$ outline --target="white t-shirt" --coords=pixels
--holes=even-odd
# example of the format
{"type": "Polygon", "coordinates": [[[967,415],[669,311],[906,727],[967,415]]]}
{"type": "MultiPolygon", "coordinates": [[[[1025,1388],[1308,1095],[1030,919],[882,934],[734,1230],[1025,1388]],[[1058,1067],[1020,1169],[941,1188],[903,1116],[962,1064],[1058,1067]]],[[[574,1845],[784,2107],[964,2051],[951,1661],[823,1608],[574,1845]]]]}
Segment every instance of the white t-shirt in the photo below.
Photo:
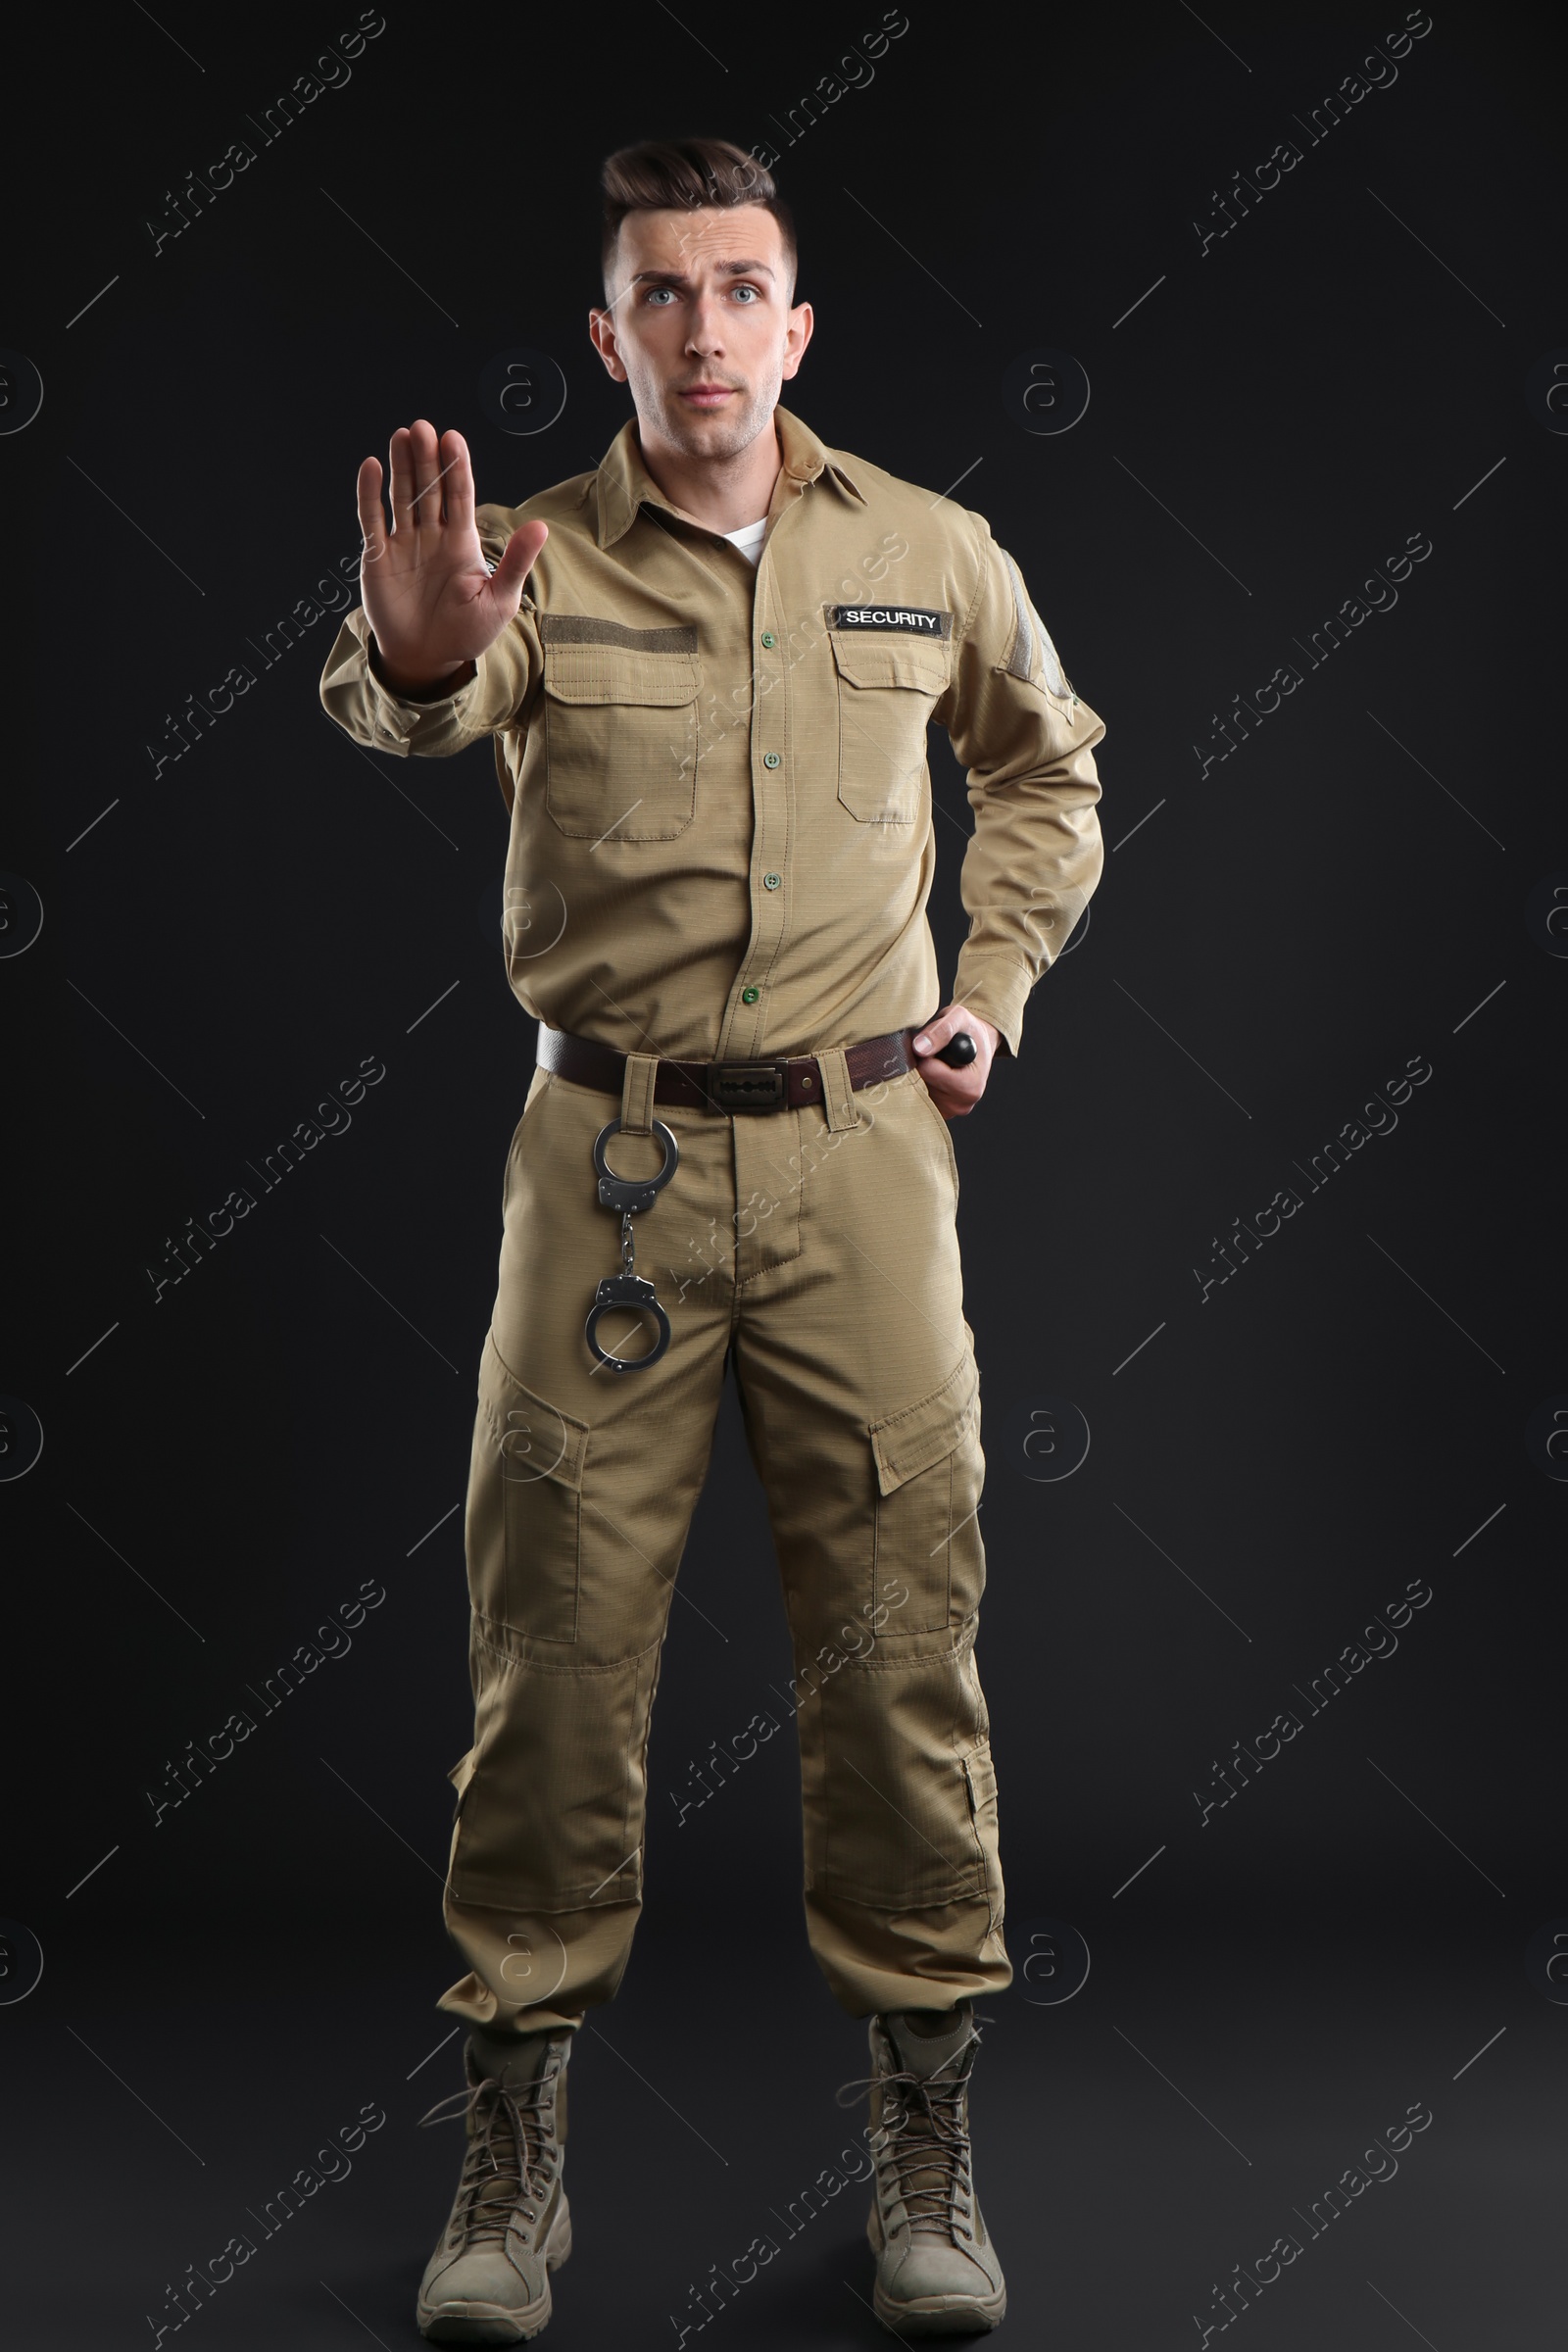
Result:
{"type": "Polygon", "coordinates": [[[754,565],[759,563],[767,524],[766,516],[760,520],[737,530],[721,534],[734,545],[754,565]]]}

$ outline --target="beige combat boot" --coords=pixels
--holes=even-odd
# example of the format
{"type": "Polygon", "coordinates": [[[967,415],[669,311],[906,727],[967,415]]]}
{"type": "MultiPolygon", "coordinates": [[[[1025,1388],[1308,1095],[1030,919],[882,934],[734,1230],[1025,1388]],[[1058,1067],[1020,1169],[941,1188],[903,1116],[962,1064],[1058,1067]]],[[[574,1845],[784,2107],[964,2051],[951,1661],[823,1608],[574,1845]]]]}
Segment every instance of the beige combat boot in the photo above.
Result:
{"type": "Polygon", "coordinates": [[[423,2276],[416,2305],[420,2333],[437,2344],[505,2345],[529,2340],[546,2328],[553,2308],[549,2273],[566,2260],[571,2248],[570,2217],[562,2178],[566,2128],[566,2072],[572,2034],[567,2030],[506,2037],[474,2030],[465,2049],[468,2087],[436,2104],[420,2121],[428,2125],[464,2113],[468,2142],[451,2216],[423,2276]]]}
{"type": "Polygon", "coordinates": [[[845,2092],[868,2086],[875,2183],[867,2235],[877,2261],[873,2301],[876,2317],[905,2337],[974,2332],[992,2328],[1005,2317],[1006,2295],[1003,2272],[974,2195],[966,2094],[978,2038],[969,2002],[949,2013],[898,2011],[871,2018],[868,2031],[873,2072],[867,2083],[844,2085],[845,2092]]]}

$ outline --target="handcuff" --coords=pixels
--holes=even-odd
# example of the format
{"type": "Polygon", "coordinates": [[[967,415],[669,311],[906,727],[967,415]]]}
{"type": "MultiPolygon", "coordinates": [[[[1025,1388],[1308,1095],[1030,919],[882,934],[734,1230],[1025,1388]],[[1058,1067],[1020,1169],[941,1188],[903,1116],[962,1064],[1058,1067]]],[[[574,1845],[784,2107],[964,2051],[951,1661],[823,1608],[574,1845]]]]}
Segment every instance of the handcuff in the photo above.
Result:
{"type": "Polygon", "coordinates": [[[654,1281],[636,1274],[632,1216],[651,1207],[660,1190],[669,1181],[679,1163],[679,1147],[673,1132],[656,1118],[651,1128],[665,1152],[663,1167],[652,1177],[620,1178],[608,1168],[605,1150],[609,1139],[623,1128],[623,1119],[617,1117],[603,1127],[592,1148],[600,1204],[621,1215],[621,1271],[600,1279],[585,1328],[586,1343],[599,1363],[622,1373],[653,1366],[667,1349],[671,1334],[668,1316],[657,1297],[654,1281]],[[637,1358],[626,1359],[604,1350],[597,1338],[597,1327],[605,1313],[617,1308],[648,1313],[655,1319],[659,1334],[653,1348],[637,1358]]]}
{"type": "MultiPolygon", "coordinates": [[[[679,1147],[673,1132],[662,1121],[652,1120],[652,1133],[658,1137],[664,1152],[664,1164],[653,1177],[621,1178],[609,1169],[605,1151],[610,1138],[623,1128],[623,1120],[617,1117],[603,1126],[592,1147],[599,1204],[621,1215],[621,1271],[600,1279],[585,1327],[586,1343],[599,1363],[621,1373],[650,1367],[660,1360],[668,1348],[671,1335],[669,1320],[652,1280],[636,1275],[632,1216],[648,1209],[679,1165],[679,1147]],[[598,1324],[606,1313],[618,1308],[653,1316],[659,1333],[654,1347],[639,1357],[627,1359],[604,1350],[597,1338],[598,1324]]],[[[974,1060],[977,1051],[971,1034],[960,1031],[932,1057],[957,1067],[974,1060]]]]}

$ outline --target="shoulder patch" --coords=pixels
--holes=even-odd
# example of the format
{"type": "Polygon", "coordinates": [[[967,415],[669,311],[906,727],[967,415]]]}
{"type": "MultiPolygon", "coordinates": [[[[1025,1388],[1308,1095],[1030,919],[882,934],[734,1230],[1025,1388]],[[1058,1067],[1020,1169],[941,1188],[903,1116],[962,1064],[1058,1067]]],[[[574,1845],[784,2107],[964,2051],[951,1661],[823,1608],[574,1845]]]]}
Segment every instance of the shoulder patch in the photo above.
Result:
{"type": "Polygon", "coordinates": [[[1052,693],[1059,698],[1065,697],[1069,691],[1054,643],[1043,623],[1039,623],[1037,614],[1036,619],[1040,636],[1042,662],[1047,685],[1052,693]]]}
{"type": "Polygon", "coordinates": [[[1007,673],[1034,682],[1037,648],[1043,680],[1048,690],[1058,699],[1066,699],[1073,693],[1066,680],[1054,642],[1024,591],[1021,576],[1009,555],[1005,559],[1015,608],[1016,623],[1013,644],[1006,666],[1007,673]]]}

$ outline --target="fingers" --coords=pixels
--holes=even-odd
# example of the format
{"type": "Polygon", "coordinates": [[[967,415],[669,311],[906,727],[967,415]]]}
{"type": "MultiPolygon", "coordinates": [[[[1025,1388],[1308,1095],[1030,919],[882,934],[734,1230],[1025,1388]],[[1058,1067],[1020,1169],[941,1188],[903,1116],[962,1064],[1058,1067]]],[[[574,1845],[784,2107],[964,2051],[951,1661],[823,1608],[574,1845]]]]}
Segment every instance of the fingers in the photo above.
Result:
{"type": "Polygon", "coordinates": [[[408,427],[400,427],[392,434],[389,446],[389,467],[391,479],[391,508],[394,532],[411,531],[416,526],[414,509],[415,477],[411,433],[408,427]]]}
{"type": "Polygon", "coordinates": [[[1001,1033],[982,1016],[976,1015],[960,1003],[956,1003],[950,1009],[948,1021],[949,1039],[963,1032],[968,1034],[975,1048],[972,1064],[958,1064],[958,1068],[973,1067],[985,1072],[994,1056],[1001,1033]]]}
{"type": "Polygon", "coordinates": [[[382,470],[379,460],[368,456],[363,463],[357,477],[356,496],[362,539],[362,564],[377,561],[384,549],[385,521],[381,505],[382,470]]]}
{"type": "Polygon", "coordinates": [[[390,501],[394,532],[414,531],[440,528],[444,519],[473,525],[473,479],[466,445],[461,434],[453,430],[439,437],[428,420],[416,419],[413,425],[396,429],[389,444],[390,501]]]}
{"type": "MultiPolygon", "coordinates": [[[[438,436],[428,420],[420,419],[392,433],[389,449],[391,534],[386,533],[380,505],[383,471],[374,458],[364,461],[356,486],[365,550],[361,562],[375,562],[391,552],[390,569],[400,573],[438,559],[446,568],[463,568],[475,531],[475,491],[470,458],[465,436],[454,428],[438,436]],[[427,538],[420,547],[419,535],[450,528],[454,536],[439,546],[427,538]]],[[[514,613],[526,579],[548,536],[548,527],[541,521],[521,524],[510,539],[490,582],[505,614],[514,613]]]]}
{"type": "Polygon", "coordinates": [[[400,427],[392,434],[389,449],[393,527],[396,531],[440,528],[443,519],[473,525],[473,478],[466,441],[455,429],[439,437],[429,421],[417,418],[411,427],[400,427]]]}
{"type": "Polygon", "coordinates": [[[913,1051],[924,1058],[939,1053],[961,1031],[967,1031],[975,1041],[977,1058],[990,1061],[999,1033],[981,1017],[972,1015],[962,1004],[955,1002],[919,1029],[913,1040],[913,1051]]]}
{"type": "Polygon", "coordinates": [[[464,436],[454,428],[440,435],[438,454],[444,477],[441,484],[444,500],[446,522],[460,529],[472,528],[474,520],[474,486],[469,455],[464,436]]]}
{"type": "Polygon", "coordinates": [[[919,1068],[918,1076],[934,1105],[949,1123],[969,1113],[977,1107],[986,1090],[987,1078],[975,1074],[978,1065],[969,1065],[959,1071],[951,1070],[948,1065],[937,1062],[919,1068]]]}
{"type": "Polygon", "coordinates": [[[418,528],[438,528],[442,518],[442,462],[435,428],[427,420],[417,419],[409,430],[414,477],[413,518],[418,528]]]}
{"type": "Polygon", "coordinates": [[[494,590],[509,597],[514,605],[519,598],[523,584],[549,535],[548,526],[539,520],[519,524],[508,542],[491,583],[494,590]]]}
{"type": "Polygon", "coordinates": [[[392,485],[393,527],[398,531],[439,526],[441,515],[440,461],[434,427],[420,418],[411,427],[399,427],[391,437],[389,452],[392,485]]]}

